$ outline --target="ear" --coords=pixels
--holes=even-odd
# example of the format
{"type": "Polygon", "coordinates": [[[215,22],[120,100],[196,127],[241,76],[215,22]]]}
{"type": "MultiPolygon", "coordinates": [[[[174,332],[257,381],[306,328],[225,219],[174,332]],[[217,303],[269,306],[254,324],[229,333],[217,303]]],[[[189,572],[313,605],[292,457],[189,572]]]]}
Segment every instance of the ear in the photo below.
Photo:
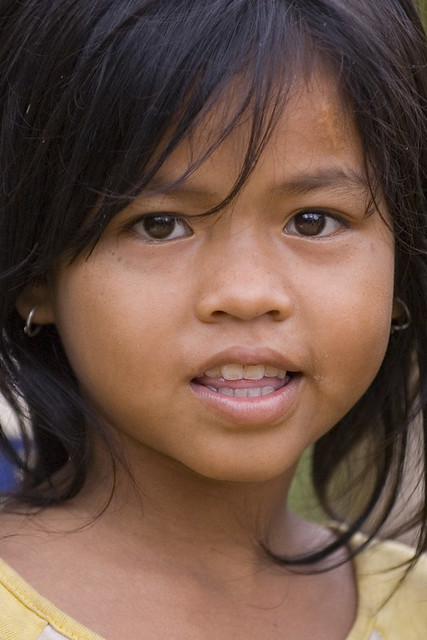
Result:
{"type": "Polygon", "coordinates": [[[35,308],[33,319],[34,324],[51,324],[55,322],[55,317],[52,300],[52,291],[50,286],[47,282],[34,285],[23,291],[18,297],[16,303],[16,309],[21,317],[26,320],[31,310],[35,308]]]}

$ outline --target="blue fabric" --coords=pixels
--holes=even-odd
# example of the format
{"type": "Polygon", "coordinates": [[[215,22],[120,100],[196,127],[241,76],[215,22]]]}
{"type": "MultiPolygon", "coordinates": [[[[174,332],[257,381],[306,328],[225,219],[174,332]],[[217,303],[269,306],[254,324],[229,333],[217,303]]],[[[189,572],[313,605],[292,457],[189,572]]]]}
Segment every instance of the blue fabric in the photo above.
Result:
{"type": "MultiPolygon", "coordinates": [[[[16,472],[14,467],[8,459],[0,451],[0,491],[9,491],[13,489],[16,483],[16,472]]],[[[12,440],[12,444],[18,452],[20,448],[20,439],[12,440]]]]}

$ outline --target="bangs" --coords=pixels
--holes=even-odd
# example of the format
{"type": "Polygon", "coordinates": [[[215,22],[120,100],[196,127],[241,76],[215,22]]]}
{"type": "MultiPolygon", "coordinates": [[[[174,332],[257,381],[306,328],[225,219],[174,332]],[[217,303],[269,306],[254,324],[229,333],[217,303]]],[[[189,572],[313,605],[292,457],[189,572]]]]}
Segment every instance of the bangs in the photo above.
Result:
{"type": "MultiPolygon", "coordinates": [[[[307,82],[315,69],[327,71],[353,116],[366,155],[366,163],[381,180],[387,205],[401,241],[413,242],[412,225],[405,224],[401,196],[395,190],[404,178],[401,167],[412,176],[423,128],[421,110],[415,99],[409,104],[406,96],[415,91],[410,77],[404,80],[393,60],[400,55],[388,49],[388,34],[382,34],[381,10],[370,3],[354,4],[353,0],[309,0],[305,2],[285,0],[127,0],[116,4],[106,0],[94,0],[89,11],[80,0],[28,1],[4,26],[5,39],[0,45],[0,61],[12,49],[15,53],[1,80],[9,97],[2,105],[4,121],[16,124],[4,137],[0,167],[13,233],[20,237],[25,228],[19,253],[9,257],[29,282],[46,275],[64,251],[74,257],[93,247],[112,218],[142,192],[173,151],[196,131],[206,130],[206,142],[178,181],[183,181],[244,121],[250,131],[239,174],[229,195],[216,209],[228,203],[238,192],[255,165],[296,83],[307,82]],[[215,109],[223,115],[221,125],[209,130],[210,115],[215,109]],[[401,121],[406,134],[405,147],[395,138],[404,136],[392,123],[401,121]],[[398,147],[403,148],[398,163],[389,150],[398,147]],[[363,29],[359,28],[368,15],[371,23],[363,29]]],[[[390,17],[396,10],[390,0],[390,17]]]]}
{"type": "Polygon", "coordinates": [[[178,181],[184,181],[243,120],[250,123],[250,133],[239,176],[227,201],[237,193],[253,168],[286,102],[286,97],[297,75],[308,72],[313,48],[305,46],[296,15],[281,2],[205,2],[151,2],[97,3],[104,10],[93,24],[86,25],[89,33],[78,52],[72,32],[76,29],[68,10],[66,22],[64,3],[56,3],[56,20],[51,18],[51,28],[39,33],[35,49],[55,46],[58,36],[57,24],[61,21],[61,55],[39,66],[26,101],[25,124],[31,128],[33,158],[31,168],[21,180],[35,180],[34,165],[49,165],[49,171],[44,190],[39,181],[33,193],[44,193],[43,201],[31,203],[35,214],[28,219],[36,224],[43,210],[44,229],[37,225],[37,235],[44,238],[44,254],[50,261],[66,250],[74,257],[95,244],[111,218],[141,193],[172,152],[200,126],[206,130],[206,145],[178,181]],[[221,126],[212,131],[209,127],[210,114],[217,108],[221,110],[221,126]],[[47,77],[50,85],[57,87],[55,95],[46,94],[47,77]],[[51,222],[59,219],[61,229],[51,222]]]}

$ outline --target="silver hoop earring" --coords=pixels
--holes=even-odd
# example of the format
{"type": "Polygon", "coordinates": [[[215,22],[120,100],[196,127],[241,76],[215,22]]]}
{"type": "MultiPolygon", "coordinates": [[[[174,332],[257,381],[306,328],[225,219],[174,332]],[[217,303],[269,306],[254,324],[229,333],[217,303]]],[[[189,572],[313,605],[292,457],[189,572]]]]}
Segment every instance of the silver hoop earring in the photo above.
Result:
{"type": "Polygon", "coordinates": [[[402,313],[394,320],[392,320],[391,327],[391,333],[405,330],[411,325],[412,319],[411,314],[407,305],[399,298],[395,298],[394,302],[401,307],[402,313]]]}
{"type": "Polygon", "coordinates": [[[24,332],[27,336],[31,338],[36,336],[40,331],[41,329],[41,325],[33,325],[33,318],[37,307],[35,305],[30,311],[27,317],[26,322],[24,328],[24,332]]]}

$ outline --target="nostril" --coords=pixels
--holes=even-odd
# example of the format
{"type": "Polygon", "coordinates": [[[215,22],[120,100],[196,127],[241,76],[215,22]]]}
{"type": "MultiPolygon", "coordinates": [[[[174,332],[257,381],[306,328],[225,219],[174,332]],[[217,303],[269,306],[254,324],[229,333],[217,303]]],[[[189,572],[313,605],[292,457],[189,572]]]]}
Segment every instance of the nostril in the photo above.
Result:
{"type": "Polygon", "coordinates": [[[279,310],[274,309],[269,311],[262,310],[258,311],[253,311],[249,309],[245,310],[238,311],[231,312],[220,310],[215,311],[210,314],[212,319],[220,319],[227,316],[233,317],[238,320],[246,321],[262,317],[263,316],[269,316],[275,320],[281,320],[283,317],[283,313],[279,310]]]}
{"type": "Polygon", "coordinates": [[[208,281],[198,300],[196,300],[196,312],[201,320],[207,322],[219,321],[229,317],[237,320],[248,321],[261,317],[266,317],[276,320],[283,320],[291,314],[292,302],[289,292],[284,288],[269,286],[267,282],[256,287],[245,281],[237,282],[233,281],[222,282],[208,281]]]}
{"type": "Polygon", "coordinates": [[[274,309],[267,313],[274,319],[277,320],[281,320],[283,319],[283,315],[281,311],[277,309],[274,309]]]}

